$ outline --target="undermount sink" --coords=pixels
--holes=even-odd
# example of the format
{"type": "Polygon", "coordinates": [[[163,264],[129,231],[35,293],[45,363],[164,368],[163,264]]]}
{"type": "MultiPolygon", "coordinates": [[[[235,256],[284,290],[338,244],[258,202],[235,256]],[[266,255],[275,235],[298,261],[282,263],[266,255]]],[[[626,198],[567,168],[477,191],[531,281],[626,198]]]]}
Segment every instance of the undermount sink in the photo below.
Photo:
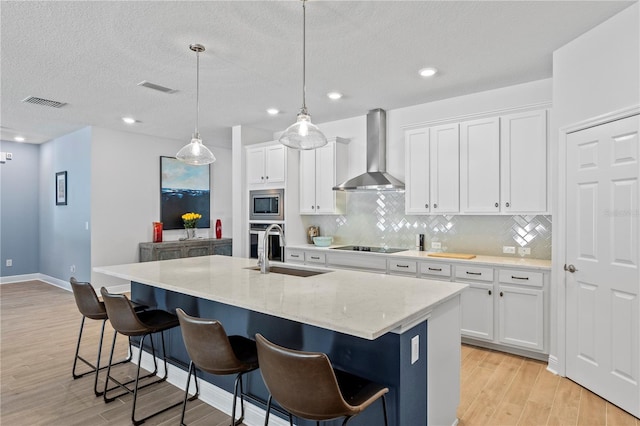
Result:
{"type": "MultiPolygon", "coordinates": [[[[308,277],[326,273],[331,271],[303,269],[273,265],[269,267],[269,273],[283,274],[288,275],[300,277],[308,277]]],[[[257,271],[261,271],[259,266],[245,268],[247,269],[257,271]]]]}

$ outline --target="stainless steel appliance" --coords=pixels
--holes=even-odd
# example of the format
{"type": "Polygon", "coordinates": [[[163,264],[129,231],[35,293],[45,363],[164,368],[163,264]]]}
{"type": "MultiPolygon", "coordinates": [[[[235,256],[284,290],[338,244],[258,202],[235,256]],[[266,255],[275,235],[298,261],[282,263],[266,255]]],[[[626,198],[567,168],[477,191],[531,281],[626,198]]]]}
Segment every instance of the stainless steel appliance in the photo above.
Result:
{"type": "Polygon", "coordinates": [[[357,246],[349,245],[347,246],[333,247],[332,250],[343,250],[364,252],[383,253],[395,253],[408,250],[407,249],[397,248],[376,247],[364,246],[357,246]]]}
{"type": "MultiPolygon", "coordinates": [[[[264,231],[269,227],[270,223],[250,223],[249,228],[249,249],[250,258],[258,259],[259,255],[263,249],[262,245],[263,241],[262,237],[264,231]]],[[[269,233],[267,240],[269,245],[268,250],[269,256],[269,260],[284,262],[284,246],[281,242],[280,236],[278,232],[274,230],[269,233]]],[[[284,231],[284,224],[280,224],[281,227],[284,231]]]]}
{"type": "Polygon", "coordinates": [[[249,194],[249,204],[250,210],[249,221],[284,221],[284,189],[267,189],[265,190],[252,190],[249,194]]]}

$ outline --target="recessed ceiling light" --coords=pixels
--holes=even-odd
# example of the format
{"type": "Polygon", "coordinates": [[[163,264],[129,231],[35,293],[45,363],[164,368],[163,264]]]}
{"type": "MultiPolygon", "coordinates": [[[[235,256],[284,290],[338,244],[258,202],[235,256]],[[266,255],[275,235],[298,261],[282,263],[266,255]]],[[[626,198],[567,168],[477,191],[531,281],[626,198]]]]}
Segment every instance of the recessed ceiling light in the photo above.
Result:
{"type": "Polygon", "coordinates": [[[327,93],[327,96],[332,100],[337,100],[342,98],[342,93],[333,91],[335,92],[331,92],[327,93]]]}
{"type": "Polygon", "coordinates": [[[136,120],[134,118],[130,117],[122,117],[122,121],[126,123],[127,124],[135,124],[136,122],[136,120]]]}
{"type": "Polygon", "coordinates": [[[274,108],[269,108],[266,110],[269,115],[277,115],[280,111],[278,109],[274,108]]]}
{"type": "Polygon", "coordinates": [[[24,142],[25,140],[25,138],[21,136],[15,136],[14,139],[15,141],[20,142],[24,142]]]}
{"type": "Polygon", "coordinates": [[[435,75],[438,71],[436,68],[430,67],[426,67],[428,68],[423,68],[419,70],[419,72],[420,76],[425,77],[430,77],[435,75]]]}

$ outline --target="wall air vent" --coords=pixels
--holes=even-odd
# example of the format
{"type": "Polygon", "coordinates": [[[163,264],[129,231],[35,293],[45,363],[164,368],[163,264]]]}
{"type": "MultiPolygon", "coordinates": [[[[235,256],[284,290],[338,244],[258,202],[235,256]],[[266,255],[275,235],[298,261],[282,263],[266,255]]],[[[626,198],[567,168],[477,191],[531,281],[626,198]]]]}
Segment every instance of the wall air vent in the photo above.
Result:
{"type": "Polygon", "coordinates": [[[28,97],[22,100],[22,102],[30,103],[44,106],[56,108],[60,108],[68,104],[66,103],[52,100],[31,96],[28,97]]]}
{"type": "Polygon", "coordinates": [[[144,87],[170,94],[177,92],[177,90],[166,87],[156,84],[150,82],[145,80],[136,85],[144,87]]]}

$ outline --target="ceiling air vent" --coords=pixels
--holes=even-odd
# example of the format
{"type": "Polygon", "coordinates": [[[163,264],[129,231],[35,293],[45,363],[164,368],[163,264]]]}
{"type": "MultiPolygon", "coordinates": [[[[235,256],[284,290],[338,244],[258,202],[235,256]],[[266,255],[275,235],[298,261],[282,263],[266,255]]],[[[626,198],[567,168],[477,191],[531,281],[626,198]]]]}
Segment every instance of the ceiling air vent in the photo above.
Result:
{"type": "Polygon", "coordinates": [[[28,97],[22,100],[22,102],[30,103],[44,106],[56,108],[60,108],[68,104],[66,103],[52,100],[31,96],[28,97]]]}
{"type": "Polygon", "coordinates": [[[170,94],[177,92],[177,90],[169,88],[156,84],[150,82],[145,80],[136,85],[144,87],[170,94]]]}

